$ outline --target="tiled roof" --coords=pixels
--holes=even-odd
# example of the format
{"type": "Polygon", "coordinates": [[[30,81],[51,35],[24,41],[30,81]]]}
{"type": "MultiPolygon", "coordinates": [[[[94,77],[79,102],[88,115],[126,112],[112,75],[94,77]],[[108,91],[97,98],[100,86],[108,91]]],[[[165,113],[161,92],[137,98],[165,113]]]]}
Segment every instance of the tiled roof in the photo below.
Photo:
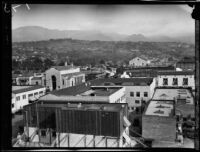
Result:
{"type": "Polygon", "coordinates": [[[73,68],[77,68],[71,65],[67,65],[69,66],[55,66],[51,67],[54,68],[59,71],[68,70],[73,68]]]}
{"type": "Polygon", "coordinates": [[[160,71],[159,70],[158,75],[194,75],[194,71],[160,71]]]}
{"type": "Polygon", "coordinates": [[[25,92],[34,90],[42,88],[45,88],[43,86],[37,85],[36,86],[32,86],[28,87],[30,86],[24,87],[26,86],[21,86],[21,90],[20,87],[20,85],[19,87],[18,85],[19,89],[14,90],[14,85],[12,88],[12,92],[13,94],[17,94],[25,92]]]}

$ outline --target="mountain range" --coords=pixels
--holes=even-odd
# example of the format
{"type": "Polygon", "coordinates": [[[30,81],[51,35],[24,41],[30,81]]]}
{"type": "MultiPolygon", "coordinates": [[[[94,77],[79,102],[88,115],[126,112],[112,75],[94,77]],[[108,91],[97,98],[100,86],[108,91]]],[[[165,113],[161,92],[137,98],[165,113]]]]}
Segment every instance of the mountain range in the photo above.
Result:
{"type": "Polygon", "coordinates": [[[136,42],[140,41],[153,42],[178,42],[189,43],[194,44],[195,40],[194,36],[191,34],[184,34],[172,37],[167,36],[163,35],[150,36],[146,36],[142,34],[135,34],[127,35],[115,33],[104,33],[99,31],[87,30],[64,30],[50,29],[38,26],[23,26],[25,27],[20,27],[12,30],[12,41],[14,42],[33,41],[37,41],[53,39],[72,38],[72,39],[85,40],[93,41],[97,40],[102,41],[127,41],[136,42]]]}

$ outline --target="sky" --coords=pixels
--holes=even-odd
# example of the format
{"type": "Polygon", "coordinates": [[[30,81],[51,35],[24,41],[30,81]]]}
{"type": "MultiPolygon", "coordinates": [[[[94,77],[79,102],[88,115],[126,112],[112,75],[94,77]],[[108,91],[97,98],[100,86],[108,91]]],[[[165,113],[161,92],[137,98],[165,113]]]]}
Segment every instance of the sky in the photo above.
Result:
{"type": "Polygon", "coordinates": [[[108,33],[114,33],[130,35],[133,34],[142,34],[146,36],[158,35],[173,36],[184,34],[195,34],[195,26],[194,21],[191,16],[192,8],[186,5],[71,5],[67,4],[63,5],[48,4],[50,5],[42,4],[28,4],[28,8],[24,3],[23,5],[17,4],[13,4],[12,8],[18,5],[20,6],[14,9],[17,11],[12,10],[13,15],[12,18],[12,29],[24,26],[39,26],[51,29],[66,30],[93,30],[108,33]]]}

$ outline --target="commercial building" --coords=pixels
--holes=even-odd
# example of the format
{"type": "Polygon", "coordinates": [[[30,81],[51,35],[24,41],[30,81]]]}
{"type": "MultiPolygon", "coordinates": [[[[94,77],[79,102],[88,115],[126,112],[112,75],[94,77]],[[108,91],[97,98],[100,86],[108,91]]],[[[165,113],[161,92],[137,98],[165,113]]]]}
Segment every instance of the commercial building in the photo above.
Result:
{"type": "Polygon", "coordinates": [[[85,74],[81,72],[80,73],[80,68],[76,67],[72,65],[68,65],[64,66],[54,66],[46,71],[45,73],[46,77],[46,86],[51,90],[57,90],[65,88],[72,86],[74,86],[85,82],[85,74]]]}
{"type": "Polygon", "coordinates": [[[158,82],[158,86],[162,86],[179,87],[191,87],[193,91],[195,90],[195,86],[194,71],[162,71],[158,72],[157,80],[158,82]]]}
{"type": "Polygon", "coordinates": [[[131,147],[135,146],[136,142],[130,139],[129,136],[128,126],[131,125],[127,119],[127,104],[88,104],[59,102],[56,104],[43,101],[38,102],[24,107],[24,121],[25,129],[24,135],[30,137],[29,143],[25,144],[19,142],[14,144],[14,147],[23,146],[33,146],[37,145],[47,147],[131,147]]]}
{"type": "Polygon", "coordinates": [[[46,91],[45,87],[41,86],[12,86],[12,113],[14,113],[19,110],[23,108],[23,106],[24,106],[38,99],[42,96],[45,95],[46,91]]]}
{"type": "Polygon", "coordinates": [[[130,79],[124,78],[109,78],[105,79],[97,79],[89,82],[93,85],[102,86],[120,86],[125,88],[125,91],[126,103],[128,103],[128,107],[129,111],[130,112],[134,110],[138,107],[141,107],[143,101],[147,103],[152,97],[153,93],[154,93],[154,89],[156,86],[156,80],[153,78],[128,78],[130,79]]]}

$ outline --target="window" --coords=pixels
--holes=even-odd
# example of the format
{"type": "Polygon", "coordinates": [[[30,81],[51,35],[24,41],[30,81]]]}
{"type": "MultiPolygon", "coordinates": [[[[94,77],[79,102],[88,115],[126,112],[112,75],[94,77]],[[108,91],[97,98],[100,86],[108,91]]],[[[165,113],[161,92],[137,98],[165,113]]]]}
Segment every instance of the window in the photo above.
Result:
{"type": "Polygon", "coordinates": [[[23,99],[26,99],[26,95],[23,95],[23,99]]]}
{"type": "Polygon", "coordinates": [[[134,97],[134,92],[130,92],[130,96],[134,97]]]}
{"type": "Polygon", "coordinates": [[[136,92],[136,96],[139,97],[140,97],[140,92],[136,92]]]}
{"type": "Polygon", "coordinates": [[[20,96],[18,96],[17,98],[16,96],[16,101],[19,101],[20,100],[20,96]]]}
{"type": "Polygon", "coordinates": [[[144,92],[144,97],[148,97],[148,92],[144,92]]]}
{"type": "Polygon", "coordinates": [[[40,91],[39,93],[40,95],[43,94],[43,91],[40,91]]]}
{"type": "Polygon", "coordinates": [[[131,107],[132,110],[134,110],[134,107],[131,107]]]}
{"type": "Polygon", "coordinates": [[[64,84],[64,79],[63,81],[63,86],[64,84]]]}
{"type": "Polygon", "coordinates": [[[14,104],[12,104],[12,108],[14,108],[14,104]]]}
{"type": "Polygon", "coordinates": [[[33,94],[35,95],[34,96],[38,95],[38,92],[37,92],[33,94]]]}
{"type": "Polygon", "coordinates": [[[183,78],[183,85],[188,85],[188,78],[183,78]]]}
{"type": "Polygon", "coordinates": [[[168,79],[167,78],[163,78],[163,85],[168,85],[168,79]]]}
{"type": "Polygon", "coordinates": [[[136,105],[137,104],[140,104],[140,100],[135,100],[136,105]]]}
{"type": "Polygon", "coordinates": [[[28,97],[32,97],[33,95],[34,94],[29,94],[28,97]]]}
{"type": "Polygon", "coordinates": [[[178,85],[178,78],[173,78],[172,86],[173,85],[178,85]]]}

